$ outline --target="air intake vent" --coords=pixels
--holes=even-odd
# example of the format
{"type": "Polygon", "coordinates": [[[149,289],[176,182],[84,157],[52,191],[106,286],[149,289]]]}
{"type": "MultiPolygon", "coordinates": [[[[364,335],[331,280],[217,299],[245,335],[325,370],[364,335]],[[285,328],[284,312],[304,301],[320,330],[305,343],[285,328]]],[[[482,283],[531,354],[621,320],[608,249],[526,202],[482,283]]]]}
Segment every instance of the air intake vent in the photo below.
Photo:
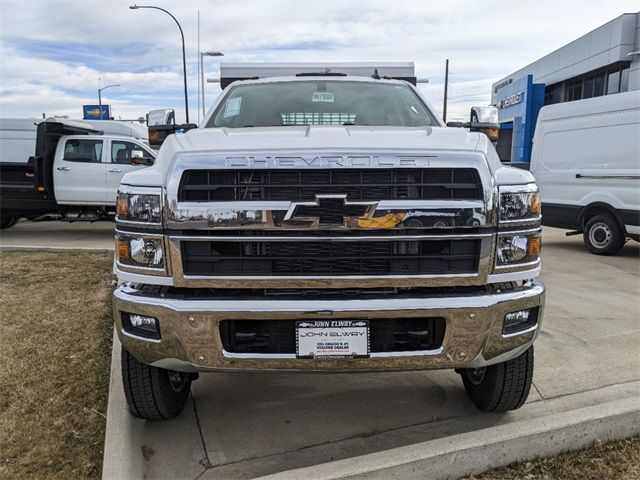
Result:
{"type": "Polygon", "coordinates": [[[188,170],[184,172],[180,185],[178,199],[183,202],[259,201],[263,200],[306,201],[313,200],[316,194],[346,194],[350,200],[402,200],[406,199],[423,200],[479,200],[483,198],[482,186],[477,170],[465,168],[447,168],[419,169],[407,168],[405,169],[317,169],[295,170],[278,169],[266,170],[247,169],[229,170],[188,170]]]}
{"type": "Polygon", "coordinates": [[[477,273],[480,241],[476,239],[442,240],[381,241],[351,241],[347,242],[309,241],[247,241],[237,242],[215,241],[182,241],[183,270],[185,275],[212,276],[313,276],[377,275],[464,274],[477,273]]]}

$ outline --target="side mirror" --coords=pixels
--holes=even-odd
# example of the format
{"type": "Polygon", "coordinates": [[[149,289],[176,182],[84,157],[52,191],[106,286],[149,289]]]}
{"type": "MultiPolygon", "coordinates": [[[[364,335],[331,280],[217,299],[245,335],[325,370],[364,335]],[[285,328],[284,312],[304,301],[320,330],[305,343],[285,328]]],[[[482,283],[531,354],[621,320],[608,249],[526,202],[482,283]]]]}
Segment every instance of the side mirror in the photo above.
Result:
{"type": "Polygon", "coordinates": [[[471,123],[484,124],[484,126],[479,126],[477,130],[471,130],[474,131],[478,131],[486,134],[492,142],[498,142],[499,128],[498,109],[494,106],[487,106],[485,107],[475,106],[471,108],[470,117],[471,123]]]}
{"type": "Polygon", "coordinates": [[[154,161],[153,157],[145,156],[145,152],[141,150],[133,150],[131,153],[131,165],[153,165],[154,161]]]}
{"type": "Polygon", "coordinates": [[[498,129],[499,125],[495,123],[489,122],[447,122],[447,127],[460,128],[467,128],[471,131],[484,133],[492,141],[497,141],[498,137],[498,129]]]}
{"type": "Polygon", "coordinates": [[[197,124],[188,124],[174,125],[176,124],[168,125],[158,125],[152,126],[151,124],[148,128],[149,145],[153,148],[158,149],[170,134],[172,134],[185,132],[192,129],[197,128],[197,124]]]}
{"type": "Polygon", "coordinates": [[[173,109],[159,109],[157,110],[153,110],[147,113],[147,126],[166,125],[175,124],[175,113],[173,109]]]}

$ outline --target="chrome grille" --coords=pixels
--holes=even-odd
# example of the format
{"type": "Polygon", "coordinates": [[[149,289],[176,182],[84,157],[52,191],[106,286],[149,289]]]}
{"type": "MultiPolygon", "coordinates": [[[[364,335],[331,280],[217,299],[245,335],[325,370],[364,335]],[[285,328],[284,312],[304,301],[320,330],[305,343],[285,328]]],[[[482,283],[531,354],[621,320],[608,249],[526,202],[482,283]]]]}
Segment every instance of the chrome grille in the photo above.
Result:
{"type": "Polygon", "coordinates": [[[304,201],[313,200],[316,194],[346,194],[350,200],[403,200],[407,199],[424,200],[483,200],[481,179],[475,168],[411,168],[377,169],[229,169],[225,170],[201,169],[184,170],[178,192],[178,201],[191,202],[255,201],[268,200],[304,201]]]}
{"type": "Polygon", "coordinates": [[[480,239],[405,240],[373,241],[369,240],[339,241],[328,241],[324,239],[309,241],[294,241],[271,240],[252,241],[246,240],[233,242],[221,240],[182,240],[181,245],[182,268],[185,275],[202,276],[296,276],[300,277],[325,275],[330,276],[367,275],[385,276],[390,275],[419,275],[472,274],[478,271],[480,239]]]}

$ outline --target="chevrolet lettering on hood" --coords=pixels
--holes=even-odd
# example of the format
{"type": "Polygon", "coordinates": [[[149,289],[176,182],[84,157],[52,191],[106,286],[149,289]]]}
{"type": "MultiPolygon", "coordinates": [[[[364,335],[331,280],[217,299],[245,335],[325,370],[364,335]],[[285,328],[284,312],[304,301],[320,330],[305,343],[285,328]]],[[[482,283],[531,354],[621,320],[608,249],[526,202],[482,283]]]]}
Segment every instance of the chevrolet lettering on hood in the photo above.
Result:
{"type": "Polygon", "coordinates": [[[292,156],[230,156],[225,159],[226,166],[230,168],[298,168],[312,167],[317,168],[388,168],[429,166],[431,158],[436,158],[436,155],[416,156],[392,156],[362,155],[292,156]]]}

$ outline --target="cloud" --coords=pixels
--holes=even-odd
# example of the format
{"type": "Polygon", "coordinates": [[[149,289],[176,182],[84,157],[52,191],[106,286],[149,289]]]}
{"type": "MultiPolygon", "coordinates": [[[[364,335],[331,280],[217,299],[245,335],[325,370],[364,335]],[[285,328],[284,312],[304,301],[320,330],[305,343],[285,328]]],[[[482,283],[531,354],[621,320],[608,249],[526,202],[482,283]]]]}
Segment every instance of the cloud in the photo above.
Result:
{"type": "MultiPolygon", "coordinates": [[[[451,59],[449,118],[467,118],[470,106],[489,103],[491,83],[625,12],[637,10],[637,1],[582,2],[522,1],[365,1],[346,0],[205,2],[192,0],[180,2],[154,0],[153,4],[171,11],[184,28],[187,53],[189,90],[192,117],[196,115],[198,62],[197,15],[200,10],[200,48],[224,51],[226,61],[377,61],[414,60],[418,76],[430,78],[430,83],[420,86],[439,111],[442,107],[444,60],[451,59]]],[[[4,2],[0,24],[1,86],[0,115],[21,116],[72,112],[78,117],[83,103],[96,103],[98,79],[123,85],[104,92],[115,116],[139,116],[153,108],[174,107],[179,117],[183,115],[181,45],[179,31],[170,16],[155,10],[128,10],[129,1],[86,1],[4,2]]],[[[218,76],[218,59],[204,58],[205,70],[208,77],[218,76]]],[[[208,104],[219,90],[215,85],[206,85],[208,104]]]]}

